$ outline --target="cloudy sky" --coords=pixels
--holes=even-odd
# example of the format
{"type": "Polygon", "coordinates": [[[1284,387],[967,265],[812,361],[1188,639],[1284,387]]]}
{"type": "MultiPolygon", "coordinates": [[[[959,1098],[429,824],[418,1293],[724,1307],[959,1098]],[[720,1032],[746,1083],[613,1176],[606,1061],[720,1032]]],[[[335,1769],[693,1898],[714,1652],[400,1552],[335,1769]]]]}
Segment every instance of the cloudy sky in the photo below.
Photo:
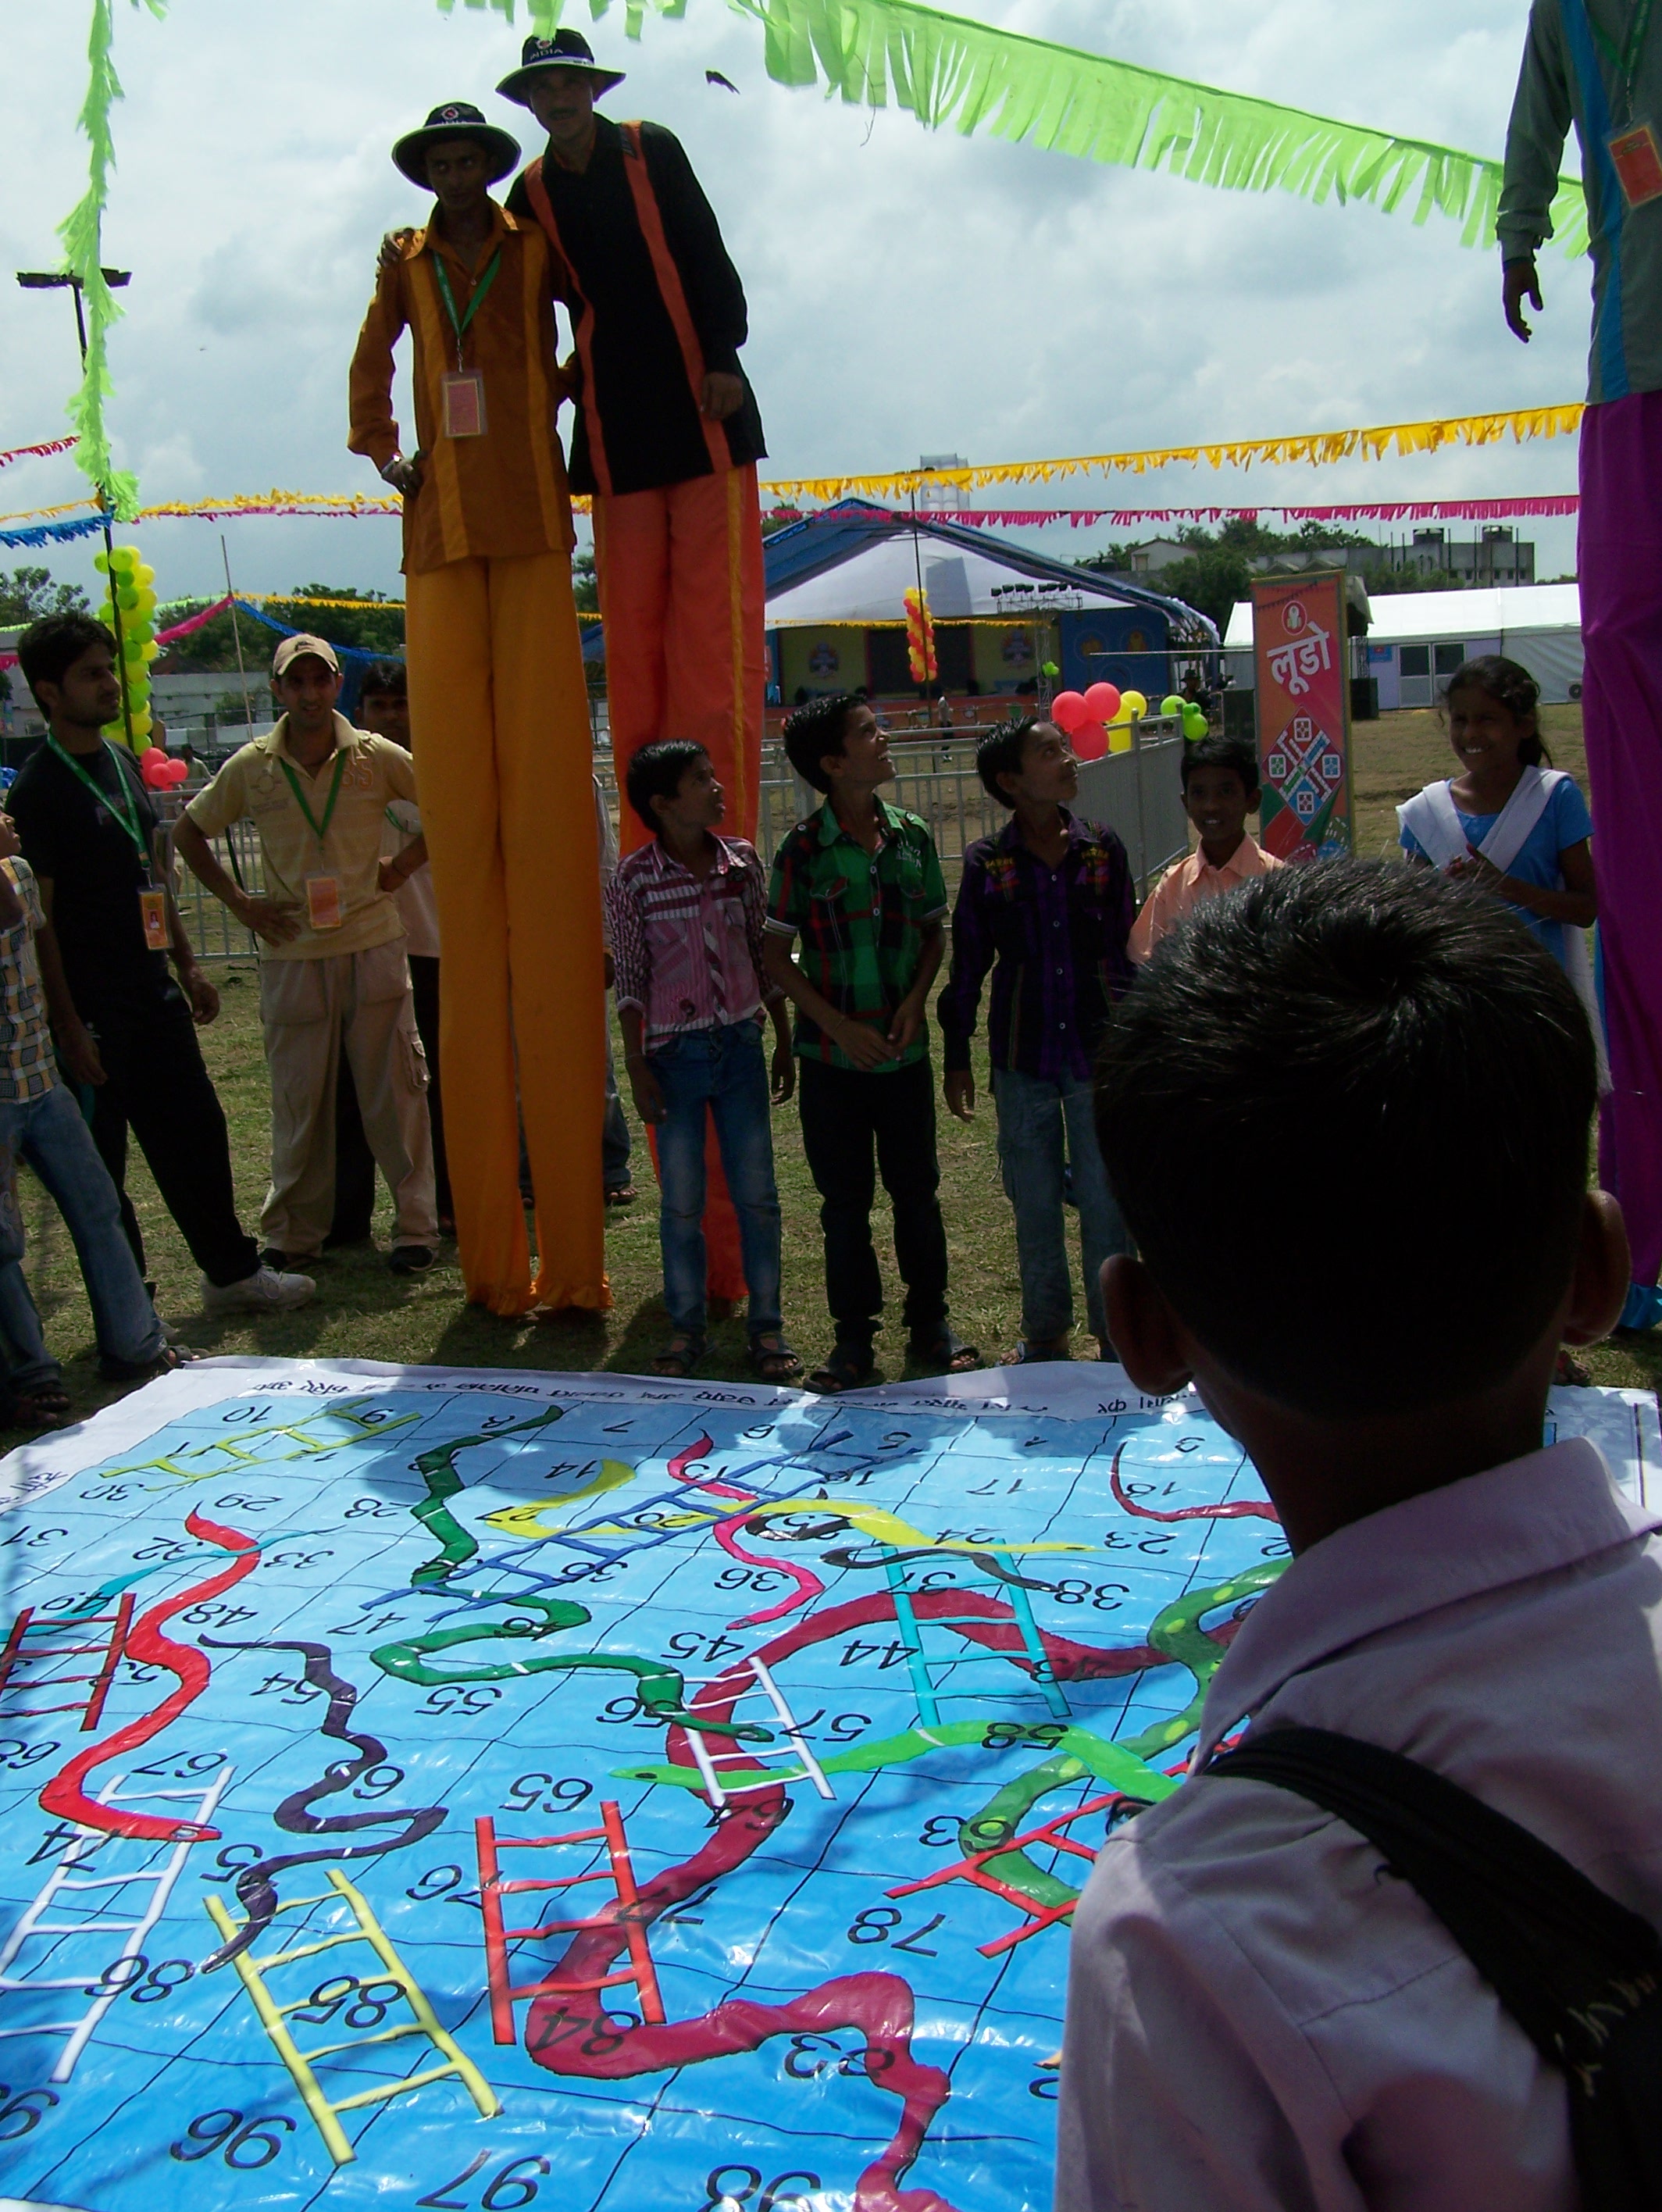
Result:
{"type": "MultiPolygon", "coordinates": [[[[648,20],[640,42],[626,44],[620,7],[591,29],[597,51],[629,71],[609,112],[659,119],[680,134],[716,208],[750,299],[749,368],[779,477],[910,466],[922,453],[955,451],[981,463],[1389,422],[1580,398],[1585,390],[1587,268],[1548,253],[1548,310],[1527,351],[1501,325],[1496,254],[1461,248],[1454,223],[1206,188],[922,127],[901,112],[870,114],[767,82],[757,27],[716,0],[688,0],[684,21],[648,20]],[[740,95],[706,84],[707,67],[730,76],[740,95]]],[[[516,58],[521,24],[431,0],[171,0],[166,21],[118,6],[117,62],[125,87],[105,258],[134,272],[112,348],[114,446],[153,500],[289,489],[375,489],[373,471],[345,451],[345,373],[382,228],[423,212],[387,156],[391,140],[446,98],[470,98],[510,127],[519,116],[490,89],[516,58]]],[[[1515,78],[1526,0],[974,0],[983,20],[1404,134],[1498,155],[1515,78]]],[[[0,268],[52,266],[55,225],[82,188],[86,0],[0,0],[7,64],[0,156],[0,268]]],[[[1336,467],[1076,480],[1056,504],[1418,498],[1574,489],[1573,441],[1336,467]]],[[[395,523],[243,520],[227,532],[239,586],[277,591],[308,579],[397,589],[395,523]]],[[[66,300],[0,289],[0,449],[58,434],[76,363],[66,300]]],[[[218,530],[195,522],[146,525],[143,544],[167,596],[221,587],[218,530]]],[[[0,477],[6,512],[78,495],[70,462],[16,464],[0,477]]],[[[1573,525],[1533,524],[1543,576],[1573,565],[1573,525]]],[[[1110,535],[1060,528],[1035,540],[1071,556],[1110,535]]],[[[89,556],[67,548],[52,558],[59,576],[89,577],[89,556]]]]}

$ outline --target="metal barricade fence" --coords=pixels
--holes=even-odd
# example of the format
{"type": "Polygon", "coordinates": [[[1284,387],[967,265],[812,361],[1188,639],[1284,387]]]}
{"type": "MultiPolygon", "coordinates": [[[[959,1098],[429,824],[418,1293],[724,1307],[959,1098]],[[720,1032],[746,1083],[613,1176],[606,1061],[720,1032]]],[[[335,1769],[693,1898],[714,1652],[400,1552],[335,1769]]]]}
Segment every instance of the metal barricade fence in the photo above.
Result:
{"type": "MultiPolygon", "coordinates": [[[[1179,769],[1184,741],[1176,719],[1149,718],[1137,726],[1131,748],[1081,765],[1077,811],[1114,830],[1125,844],[1138,897],[1143,896],[1163,868],[1188,850],[1188,823],[1183,810],[1179,769]]],[[[883,793],[893,804],[920,817],[930,829],[949,884],[955,885],[964,852],[976,839],[998,832],[1010,819],[1009,811],[986,792],[975,769],[974,739],[943,732],[928,740],[891,744],[896,781],[883,793]]],[[[181,863],[174,863],[173,881],[182,921],[198,958],[210,963],[257,958],[258,942],[181,863]]],[[[763,749],[755,845],[766,866],[789,830],[821,803],[821,796],[792,772],[782,745],[770,741],[763,749]]],[[[211,842],[215,856],[243,888],[258,895],[264,890],[258,840],[252,823],[243,820],[211,842]]],[[[593,769],[616,820],[620,803],[610,754],[595,753],[593,769]]],[[[166,794],[160,808],[171,829],[189,793],[166,794]]]]}

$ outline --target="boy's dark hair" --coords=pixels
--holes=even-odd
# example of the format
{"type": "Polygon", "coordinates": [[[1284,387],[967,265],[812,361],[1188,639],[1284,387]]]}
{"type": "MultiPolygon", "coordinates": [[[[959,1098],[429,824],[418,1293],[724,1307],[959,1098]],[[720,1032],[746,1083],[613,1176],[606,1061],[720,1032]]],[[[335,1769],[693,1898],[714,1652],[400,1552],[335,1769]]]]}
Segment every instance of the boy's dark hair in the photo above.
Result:
{"type": "Polygon", "coordinates": [[[1043,723],[1044,718],[1037,715],[1014,716],[994,727],[978,742],[975,758],[978,773],[987,792],[1005,807],[1013,807],[1015,801],[1002,788],[996,779],[1002,774],[1020,775],[1028,735],[1043,723]]]}
{"type": "Polygon", "coordinates": [[[1445,708],[1457,690],[1479,690],[1507,709],[1516,720],[1534,725],[1519,744],[1518,758],[1526,766],[1551,765],[1550,756],[1539,732],[1537,714],[1540,695],[1539,683],[1520,664],[1501,655],[1481,655],[1464,663],[1445,686],[1441,696],[1445,708]]]}
{"type": "Polygon", "coordinates": [[[1233,769],[1239,775],[1249,800],[1260,788],[1260,770],[1256,747],[1247,739],[1237,737],[1210,736],[1184,746],[1180,769],[1181,786],[1186,793],[1191,774],[1198,768],[1219,768],[1233,769]]]}
{"type": "Polygon", "coordinates": [[[109,628],[85,613],[71,611],[52,614],[29,625],[19,637],[16,648],[21,669],[38,706],[39,702],[39,684],[43,681],[60,685],[68,669],[90,647],[102,643],[115,653],[116,641],[109,628]]]}
{"type": "Polygon", "coordinates": [[[371,696],[408,698],[407,669],[404,661],[384,657],[370,661],[364,671],[360,688],[360,696],[371,696]]]}
{"type": "Polygon", "coordinates": [[[851,693],[845,692],[813,698],[792,714],[782,726],[783,743],[792,767],[801,778],[821,793],[831,788],[820,763],[825,756],[842,753],[846,719],[862,702],[851,693]]]}
{"type": "Polygon", "coordinates": [[[626,770],[627,797],[638,816],[654,836],[658,835],[662,826],[651,802],[656,796],[673,799],[688,769],[709,757],[706,748],[692,740],[673,739],[656,742],[642,748],[631,757],[626,770]]]}
{"type": "Polygon", "coordinates": [[[1540,1336],[1568,1283],[1577,1243],[1596,1088],[1593,1042],[1581,1004],[1555,958],[1500,901],[1428,870],[1350,860],[1279,870],[1200,908],[1161,942],[1105,1036],[1096,1079],[1096,1124],[1108,1175],[1136,1244],[1174,1310],[1226,1370],[1265,1396],[1320,1419],[1443,1404],[1501,1382],[1540,1336]],[[1263,1227],[1222,1265],[1218,1194],[1263,1207],[1263,1227]]]}

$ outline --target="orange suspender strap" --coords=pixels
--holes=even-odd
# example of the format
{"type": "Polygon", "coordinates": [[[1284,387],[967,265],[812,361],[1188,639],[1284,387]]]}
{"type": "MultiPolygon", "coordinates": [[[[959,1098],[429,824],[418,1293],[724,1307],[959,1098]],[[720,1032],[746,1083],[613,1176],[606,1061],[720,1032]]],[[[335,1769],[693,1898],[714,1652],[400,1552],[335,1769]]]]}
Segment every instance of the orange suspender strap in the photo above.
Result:
{"type": "Polygon", "coordinates": [[[566,273],[574,337],[583,374],[581,402],[586,422],[590,460],[600,493],[610,497],[612,487],[597,396],[597,384],[591,353],[592,310],[578,285],[574,270],[563,248],[552,205],[543,179],[543,161],[539,156],[528,164],[523,179],[537,220],[566,273]]]}
{"type": "MultiPolygon", "coordinates": [[[[677,337],[695,408],[699,408],[706,368],[702,350],[689,313],[680,273],[669,246],[644,156],[639,121],[621,125],[625,158],[624,165],[642,234],[650,253],[661,295],[677,337]]],[[[732,468],[731,453],[723,428],[701,411],[699,415],[713,470],[719,474],[732,468]]]]}

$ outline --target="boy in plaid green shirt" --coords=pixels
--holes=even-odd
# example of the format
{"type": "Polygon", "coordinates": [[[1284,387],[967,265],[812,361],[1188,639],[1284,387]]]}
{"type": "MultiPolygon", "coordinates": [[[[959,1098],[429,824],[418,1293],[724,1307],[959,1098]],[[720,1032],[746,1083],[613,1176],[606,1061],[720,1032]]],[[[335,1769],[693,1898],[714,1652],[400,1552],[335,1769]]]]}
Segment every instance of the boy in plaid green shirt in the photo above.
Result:
{"type": "Polygon", "coordinates": [[[799,1104],[805,1156],[822,1200],[828,1295],[837,1340],[811,1382],[825,1391],[855,1388],[870,1379],[883,1292],[869,1221],[878,1174],[890,1199],[911,1358],[953,1373],[976,1366],[980,1353],[955,1337],[947,1322],[947,1247],[939,1205],[934,1103],[925,1019],[928,994],[942,962],[947,897],[938,858],[925,823],[877,797],[894,775],[886,738],[869,705],[846,694],[813,701],[786,720],[784,742],[794,769],[827,799],[780,844],[773,862],[766,942],[768,974],[798,1007],[794,1048],[800,1063],[799,1104]],[[792,957],[792,939],[801,937],[800,962],[792,957]]]}

